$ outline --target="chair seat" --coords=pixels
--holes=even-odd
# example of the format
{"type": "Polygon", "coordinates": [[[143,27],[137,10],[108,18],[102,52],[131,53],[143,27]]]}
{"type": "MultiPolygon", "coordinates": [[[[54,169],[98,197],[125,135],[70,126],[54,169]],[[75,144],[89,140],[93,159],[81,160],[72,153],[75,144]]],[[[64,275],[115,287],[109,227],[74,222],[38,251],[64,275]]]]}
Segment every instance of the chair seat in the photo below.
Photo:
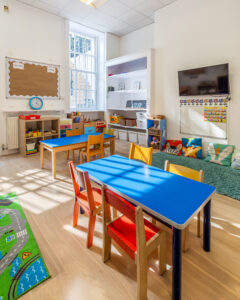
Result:
{"type": "MultiPolygon", "coordinates": [[[[128,254],[131,258],[135,260],[135,253],[137,249],[136,242],[136,224],[134,223],[126,217],[122,216],[108,225],[107,229],[109,236],[113,238],[128,254]]],[[[157,234],[160,230],[146,219],[144,219],[145,229],[146,241],[150,240],[153,236],[157,234]]]]}
{"type": "MultiPolygon", "coordinates": [[[[87,191],[83,191],[80,196],[77,196],[77,200],[82,207],[83,205],[85,210],[89,211],[89,207],[87,195],[87,191]]],[[[96,207],[100,206],[102,204],[102,200],[101,191],[99,188],[95,188],[93,187],[92,189],[94,200],[96,207]]]]}

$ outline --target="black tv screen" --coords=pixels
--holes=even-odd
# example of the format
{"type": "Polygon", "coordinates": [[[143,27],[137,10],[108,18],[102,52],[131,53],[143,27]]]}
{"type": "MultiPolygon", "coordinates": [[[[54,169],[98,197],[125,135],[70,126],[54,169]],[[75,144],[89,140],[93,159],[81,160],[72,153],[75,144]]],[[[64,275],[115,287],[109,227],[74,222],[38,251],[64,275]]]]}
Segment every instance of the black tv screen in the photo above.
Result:
{"type": "Polygon", "coordinates": [[[211,66],[195,69],[186,70],[178,72],[179,86],[179,96],[190,96],[213,95],[230,94],[229,87],[229,79],[228,64],[220,64],[222,65],[211,66]]]}

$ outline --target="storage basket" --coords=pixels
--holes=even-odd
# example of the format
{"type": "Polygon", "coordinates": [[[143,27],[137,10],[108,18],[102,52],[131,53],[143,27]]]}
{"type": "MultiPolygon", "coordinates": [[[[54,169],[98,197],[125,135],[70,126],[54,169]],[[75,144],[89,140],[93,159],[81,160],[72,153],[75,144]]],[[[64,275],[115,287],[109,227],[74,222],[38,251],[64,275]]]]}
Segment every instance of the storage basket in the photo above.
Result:
{"type": "Polygon", "coordinates": [[[160,136],[160,129],[154,128],[149,128],[149,135],[155,135],[160,136]]]}
{"type": "Polygon", "coordinates": [[[131,127],[137,126],[136,125],[136,119],[126,119],[126,126],[131,127]]]}
{"type": "Polygon", "coordinates": [[[136,143],[138,143],[138,134],[135,132],[128,132],[129,140],[129,142],[136,143]]]}
{"type": "Polygon", "coordinates": [[[126,131],[121,131],[123,130],[120,131],[119,129],[119,139],[122,140],[128,141],[128,132],[126,131]]]}
{"type": "Polygon", "coordinates": [[[138,133],[138,141],[139,145],[147,146],[146,145],[146,141],[147,135],[146,134],[138,133]]]}
{"type": "Polygon", "coordinates": [[[29,143],[27,144],[26,145],[26,149],[27,151],[31,151],[35,149],[35,143],[29,143]]]}

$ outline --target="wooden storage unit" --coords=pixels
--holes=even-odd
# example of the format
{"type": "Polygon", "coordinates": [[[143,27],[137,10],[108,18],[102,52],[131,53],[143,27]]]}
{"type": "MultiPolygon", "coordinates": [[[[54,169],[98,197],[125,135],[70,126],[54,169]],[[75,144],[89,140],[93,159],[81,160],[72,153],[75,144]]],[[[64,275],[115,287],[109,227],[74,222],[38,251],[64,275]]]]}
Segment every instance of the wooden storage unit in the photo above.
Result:
{"type": "Polygon", "coordinates": [[[19,122],[19,145],[20,153],[24,156],[31,156],[39,153],[38,145],[40,140],[44,140],[48,139],[59,138],[60,136],[60,119],[57,117],[44,117],[37,120],[24,120],[20,119],[19,122]],[[27,155],[26,150],[27,146],[26,145],[31,143],[35,143],[36,145],[37,152],[32,154],[27,155]],[[35,131],[39,130],[40,131],[38,136],[34,136],[28,137],[27,138],[26,133],[28,129],[31,129],[35,131]],[[41,131],[41,136],[40,134],[41,131]]]}
{"type": "Polygon", "coordinates": [[[164,145],[166,144],[167,135],[166,126],[166,120],[165,118],[163,119],[147,119],[148,137],[148,146],[150,146],[156,149],[162,150],[164,145]],[[153,139],[158,140],[158,143],[156,144],[152,144],[153,139]]]}

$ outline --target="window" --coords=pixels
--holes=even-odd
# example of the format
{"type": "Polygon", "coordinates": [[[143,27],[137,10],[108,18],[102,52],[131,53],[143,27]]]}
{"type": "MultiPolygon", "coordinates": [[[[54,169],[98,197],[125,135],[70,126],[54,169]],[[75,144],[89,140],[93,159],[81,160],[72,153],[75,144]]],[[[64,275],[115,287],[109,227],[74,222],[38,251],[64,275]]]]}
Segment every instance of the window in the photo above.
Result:
{"type": "Polygon", "coordinates": [[[78,111],[96,109],[98,105],[97,106],[98,96],[98,86],[97,84],[99,72],[98,55],[98,38],[94,37],[88,36],[81,34],[70,33],[70,42],[69,40],[70,48],[70,107],[72,111],[78,111]]]}

